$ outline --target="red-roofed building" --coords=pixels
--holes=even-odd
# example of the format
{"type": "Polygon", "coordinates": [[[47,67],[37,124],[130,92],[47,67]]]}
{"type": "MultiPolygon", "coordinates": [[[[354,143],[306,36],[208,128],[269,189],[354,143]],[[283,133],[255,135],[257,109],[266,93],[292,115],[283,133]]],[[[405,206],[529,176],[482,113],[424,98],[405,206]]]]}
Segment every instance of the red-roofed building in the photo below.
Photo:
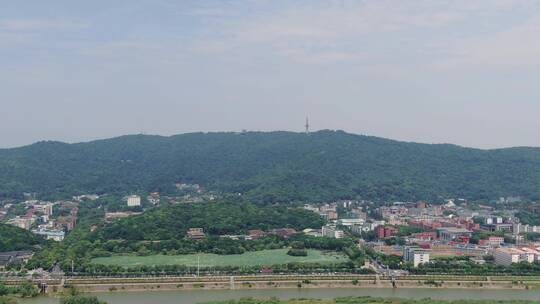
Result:
{"type": "Polygon", "coordinates": [[[279,228],[277,229],[272,229],[269,233],[280,237],[287,238],[292,236],[298,233],[295,229],[289,228],[279,228]]]}
{"type": "Polygon", "coordinates": [[[386,226],[379,226],[377,229],[377,234],[379,239],[389,238],[395,235],[399,232],[397,228],[386,226]]]}
{"type": "Polygon", "coordinates": [[[267,236],[267,233],[261,230],[249,230],[248,233],[249,237],[253,240],[256,240],[267,236]]]}

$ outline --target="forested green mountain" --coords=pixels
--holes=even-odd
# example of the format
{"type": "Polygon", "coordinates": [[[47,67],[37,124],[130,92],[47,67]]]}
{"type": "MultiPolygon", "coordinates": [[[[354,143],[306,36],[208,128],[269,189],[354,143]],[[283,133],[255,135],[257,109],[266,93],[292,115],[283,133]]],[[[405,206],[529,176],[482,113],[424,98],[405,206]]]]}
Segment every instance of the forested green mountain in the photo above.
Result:
{"type": "Polygon", "coordinates": [[[452,145],[433,145],[401,142],[379,138],[349,134],[341,131],[320,131],[309,135],[289,132],[195,133],[167,137],[136,135],[76,144],[53,142],[43,142],[20,148],[0,150],[0,197],[17,197],[23,192],[38,192],[41,196],[62,193],[70,195],[75,193],[129,191],[135,190],[173,192],[175,182],[199,183],[208,189],[227,192],[238,192],[261,202],[300,200],[324,200],[344,198],[388,199],[403,200],[432,199],[439,197],[464,197],[470,199],[490,199],[502,196],[519,195],[532,199],[540,199],[540,148],[516,148],[492,150],[470,149],[452,145]]]}
{"type": "Polygon", "coordinates": [[[45,240],[40,236],[34,234],[29,231],[16,227],[4,224],[0,224],[0,252],[12,251],[23,250],[27,250],[32,249],[36,245],[44,244],[45,240]]]}

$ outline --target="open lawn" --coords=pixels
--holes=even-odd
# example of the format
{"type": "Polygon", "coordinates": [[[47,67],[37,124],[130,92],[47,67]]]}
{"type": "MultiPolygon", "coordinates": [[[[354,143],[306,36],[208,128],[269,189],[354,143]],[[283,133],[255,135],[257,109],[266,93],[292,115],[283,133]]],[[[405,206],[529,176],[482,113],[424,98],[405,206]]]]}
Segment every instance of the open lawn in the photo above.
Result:
{"type": "Polygon", "coordinates": [[[295,257],[285,254],[289,249],[277,249],[275,250],[267,250],[252,252],[248,252],[238,255],[194,254],[186,255],[170,255],[132,256],[116,256],[96,258],[92,260],[93,263],[107,265],[116,265],[126,267],[142,265],[150,266],[155,265],[176,265],[197,266],[197,257],[200,257],[200,263],[201,267],[231,266],[267,266],[290,263],[290,262],[311,263],[327,263],[329,264],[349,261],[345,255],[334,252],[329,253],[316,250],[308,250],[308,255],[304,257],[295,257]]]}

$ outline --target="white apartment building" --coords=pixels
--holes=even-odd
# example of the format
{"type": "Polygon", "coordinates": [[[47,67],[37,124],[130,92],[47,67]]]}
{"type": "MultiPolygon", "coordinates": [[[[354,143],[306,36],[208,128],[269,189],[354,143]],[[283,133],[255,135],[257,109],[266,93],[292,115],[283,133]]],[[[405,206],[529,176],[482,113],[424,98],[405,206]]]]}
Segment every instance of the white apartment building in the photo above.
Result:
{"type": "Polygon", "coordinates": [[[521,233],[540,233],[540,226],[524,225],[520,223],[517,223],[513,225],[513,234],[516,235],[520,234],[521,233]]]}
{"type": "Polygon", "coordinates": [[[141,204],[141,197],[137,195],[131,195],[127,197],[127,206],[132,207],[140,206],[141,204]]]}
{"type": "Polygon", "coordinates": [[[64,231],[54,230],[47,230],[44,229],[40,230],[36,230],[32,232],[39,235],[45,236],[47,240],[52,240],[57,241],[59,242],[63,240],[65,236],[65,232],[64,231]]]}
{"type": "Polygon", "coordinates": [[[34,210],[48,216],[51,216],[53,213],[53,206],[55,206],[51,203],[47,203],[43,204],[33,205],[34,210]]]}
{"type": "Polygon", "coordinates": [[[430,256],[429,252],[418,247],[406,246],[405,245],[403,252],[403,257],[404,261],[413,263],[414,267],[418,267],[419,265],[429,263],[430,261],[430,256]]]}
{"type": "Polygon", "coordinates": [[[11,219],[7,222],[7,224],[18,227],[24,229],[28,230],[32,227],[31,226],[35,220],[31,218],[27,218],[18,217],[11,219]]]}
{"type": "Polygon", "coordinates": [[[326,225],[322,227],[321,232],[322,236],[327,237],[335,238],[339,239],[344,237],[344,233],[342,230],[338,230],[335,226],[326,225]]]}
{"type": "Polygon", "coordinates": [[[338,221],[337,219],[337,224],[341,226],[345,226],[350,227],[357,225],[363,225],[365,222],[365,220],[361,219],[339,219],[338,221]]]}
{"type": "Polygon", "coordinates": [[[354,225],[351,227],[350,228],[353,233],[360,234],[364,232],[366,232],[373,231],[374,229],[371,224],[372,223],[365,223],[362,225],[354,225]]]}
{"type": "Polygon", "coordinates": [[[540,251],[534,249],[528,248],[498,248],[494,250],[495,264],[505,266],[509,266],[514,263],[526,262],[529,263],[540,260],[540,251]]]}

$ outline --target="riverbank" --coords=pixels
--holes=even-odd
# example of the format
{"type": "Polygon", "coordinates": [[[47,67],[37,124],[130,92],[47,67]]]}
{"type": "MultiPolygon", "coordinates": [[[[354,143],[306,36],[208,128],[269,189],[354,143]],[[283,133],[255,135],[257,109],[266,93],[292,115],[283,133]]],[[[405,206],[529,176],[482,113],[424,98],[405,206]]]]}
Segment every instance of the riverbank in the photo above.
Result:
{"type": "Polygon", "coordinates": [[[169,291],[184,290],[236,290],[293,289],[302,289],[325,288],[337,289],[342,288],[387,289],[488,289],[524,290],[540,289],[540,277],[496,277],[466,276],[462,277],[452,276],[407,276],[396,278],[374,275],[267,275],[263,276],[218,276],[196,277],[166,277],[144,278],[76,278],[46,282],[45,292],[50,293],[62,292],[65,286],[71,286],[82,292],[92,293],[96,292],[141,291],[152,291],[165,290],[169,291]]]}
{"type": "MultiPolygon", "coordinates": [[[[124,278],[67,278],[52,280],[35,280],[34,282],[43,293],[52,294],[63,292],[66,287],[72,287],[82,292],[90,293],[117,292],[169,291],[224,290],[266,290],[289,289],[316,289],[320,288],[339,289],[349,288],[360,289],[459,289],[506,290],[540,290],[540,277],[498,276],[494,277],[472,276],[412,276],[393,277],[374,275],[256,275],[252,276],[230,276],[154,277],[124,278]]],[[[2,281],[8,285],[16,285],[22,283],[17,281],[2,281]]]]}
{"type": "Polygon", "coordinates": [[[517,284],[510,282],[497,282],[487,285],[483,282],[440,282],[436,283],[416,282],[398,282],[394,285],[390,282],[381,282],[380,284],[362,281],[357,282],[345,281],[321,281],[308,282],[296,281],[284,281],[276,282],[272,281],[246,282],[237,283],[233,286],[227,282],[219,282],[205,283],[201,282],[177,283],[136,283],[78,284],[72,285],[78,290],[85,292],[107,292],[125,291],[134,292],[138,291],[179,290],[246,290],[250,289],[257,290],[265,289],[328,288],[336,289],[341,288],[364,288],[369,289],[378,288],[382,289],[397,288],[405,288],[412,289],[416,288],[445,289],[514,289],[519,290],[536,289],[540,289],[540,285],[534,284],[517,284]]]}

